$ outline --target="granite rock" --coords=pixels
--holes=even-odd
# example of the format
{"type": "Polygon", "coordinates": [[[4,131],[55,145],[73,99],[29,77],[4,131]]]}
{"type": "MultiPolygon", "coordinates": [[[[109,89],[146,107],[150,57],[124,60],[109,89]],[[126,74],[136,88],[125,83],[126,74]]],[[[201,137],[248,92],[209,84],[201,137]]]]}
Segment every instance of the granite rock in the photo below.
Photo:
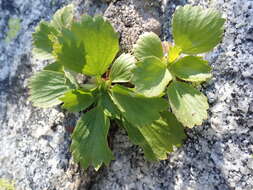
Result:
{"type": "MultiPolygon", "coordinates": [[[[65,4],[71,3],[69,2],[64,3],[60,0],[48,1],[36,0],[32,1],[28,0],[4,0],[0,2],[0,27],[4,31],[0,35],[0,133],[0,178],[12,180],[15,182],[17,190],[76,190],[80,185],[85,183],[90,180],[90,176],[82,173],[78,165],[73,164],[69,150],[70,140],[70,135],[64,128],[74,126],[77,119],[75,115],[68,116],[69,114],[63,113],[59,108],[47,109],[40,109],[33,107],[27,99],[28,95],[27,82],[29,77],[36,71],[40,70],[46,63],[39,62],[33,59],[31,55],[31,34],[36,26],[42,19],[46,20],[50,20],[54,12],[65,4]],[[21,29],[18,33],[17,37],[9,43],[5,42],[5,37],[8,30],[7,23],[10,18],[20,18],[21,29]],[[81,181],[81,176],[85,179],[81,181]]],[[[89,9],[90,13],[94,12],[95,6],[90,2],[86,1],[81,8],[89,9]]],[[[73,3],[77,5],[82,2],[75,1],[73,3]]]]}
{"type": "Polygon", "coordinates": [[[64,128],[75,125],[77,115],[72,115],[62,112],[60,108],[44,109],[34,108],[28,100],[27,79],[36,71],[42,68],[46,63],[38,62],[31,57],[31,33],[41,19],[48,20],[57,9],[64,5],[60,0],[45,1],[41,0],[0,0],[0,27],[3,31],[0,35],[0,158],[0,178],[7,178],[15,181],[17,190],[72,190],[81,189],[126,190],[130,189],[181,190],[253,190],[253,184],[253,63],[253,42],[252,38],[253,18],[253,1],[249,0],[242,1],[238,0],[164,0],[160,1],[146,0],[115,0],[111,1],[83,0],[65,1],[64,4],[72,2],[76,5],[77,17],[82,13],[95,14],[104,14],[107,19],[111,21],[116,29],[120,33],[122,49],[129,51],[141,33],[148,31],[153,31],[160,35],[163,40],[172,40],[170,24],[172,15],[176,6],[188,3],[218,9],[227,18],[224,38],[221,44],[211,52],[205,55],[213,69],[213,79],[203,86],[203,91],[208,97],[210,105],[209,118],[203,125],[186,131],[188,138],[183,146],[169,156],[168,160],[155,163],[145,161],[141,150],[130,143],[124,131],[113,128],[110,133],[110,144],[116,159],[108,168],[102,168],[97,172],[91,169],[84,171],[74,164],[69,153],[70,135],[64,128]],[[15,39],[7,44],[4,40],[7,30],[8,19],[13,17],[21,18],[21,29],[15,39]]]}
{"type": "Polygon", "coordinates": [[[160,5],[160,1],[144,0],[138,0],[140,1],[132,0],[119,0],[110,4],[106,10],[104,15],[113,25],[117,32],[119,32],[121,41],[121,47],[123,51],[131,51],[133,45],[137,40],[139,35],[146,31],[150,31],[154,32],[159,35],[161,34],[161,28],[162,14],[160,5]]]}
{"type": "Polygon", "coordinates": [[[177,5],[188,3],[216,9],[222,12],[224,17],[227,18],[225,35],[223,41],[220,46],[214,49],[214,51],[205,55],[213,69],[213,79],[208,83],[204,85],[203,90],[210,100],[209,120],[205,122],[202,126],[196,127],[187,131],[188,138],[183,147],[179,148],[176,152],[170,155],[168,160],[157,163],[149,163],[144,160],[141,151],[136,147],[125,143],[127,139],[124,132],[120,131],[115,135],[114,145],[113,149],[117,159],[112,163],[110,167],[103,170],[103,174],[98,176],[91,189],[155,189],[184,190],[188,189],[201,190],[246,190],[251,190],[253,188],[252,161],[253,144],[252,127],[252,103],[253,97],[252,64],[253,60],[252,51],[253,44],[250,38],[253,18],[252,1],[239,1],[235,0],[227,1],[220,0],[214,1],[191,1],[163,1],[161,8],[163,12],[163,37],[168,40],[172,40],[171,29],[169,28],[171,21],[171,16],[177,5]]]}

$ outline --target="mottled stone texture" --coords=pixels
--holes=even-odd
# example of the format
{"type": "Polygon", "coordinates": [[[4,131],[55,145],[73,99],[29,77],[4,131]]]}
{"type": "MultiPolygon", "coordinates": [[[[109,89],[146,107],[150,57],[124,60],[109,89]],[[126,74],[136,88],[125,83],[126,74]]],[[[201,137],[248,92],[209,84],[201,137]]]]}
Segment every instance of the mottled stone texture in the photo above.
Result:
{"type": "Polygon", "coordinates": [[[159,36],[161,33],[161,20],[162,14],[160,5],[159,1],[143,0],[138,1],[134,0],[120,0],[114,2],[116,3],[111,3],[105,12],[105,17],[112,23],[115,28],[119,33],[121,38],[121,46],[122,50],[126,51],[130,51],[132,49],[132,45],[137,41],[139,35],[146,31],[151,31],[157,33],[159,36]]]}
{"type": "Polygon", "coordinates": [[[203,87],[203,91],[208,97],[210,105],[209,118],[202,126],[187,130],[188,138],[183,146],[169,156],[168,160],[157,163],[150,163],[144,160],[141,150],[130,143],[124,131],[118,130],[111,131],[112,139],[110,143],[116,159],[108,168],[103,168],[96,173],[91,169],[85,172],[72,162],[69,151],[70,137],[69,133],[65,131],[65,127],[74,126],[77,117],[63,112],[58,108],[44,109],[33,108],[28,100],[27,79],[36,71],[42,68],[45,63],[37,62],[31,58],[31,33],[41,19],[50,19],[52,15],[58,8],[72,1],[50,0],[0,0],[0,70],[0,177],[15,180],[17,190],[75,190],[79,189],[118,190],[140,190],[144,189],[165,190],[253,190],[253,184],[253,25],[253,0],[162,0],[115,0],[111,1],[87,0],[74,0],[78,16],[83,13],[93,14],[103,14],[109,19],[120,34],[122,49],[129,51],[139,35],[145,31],[153,31],[161,35],[162,39],[172,40],[170,25],[171,16],[177,5],[189,3],[217,9],[227,18],[225,35],[222,44],[212,52],[205,55],[213,69],[213,79],[203,87]],[[7,44],[4,40],[7,30],[8,19],[12,17],[20,18],[22,27],[16,39],[7,44]]]}

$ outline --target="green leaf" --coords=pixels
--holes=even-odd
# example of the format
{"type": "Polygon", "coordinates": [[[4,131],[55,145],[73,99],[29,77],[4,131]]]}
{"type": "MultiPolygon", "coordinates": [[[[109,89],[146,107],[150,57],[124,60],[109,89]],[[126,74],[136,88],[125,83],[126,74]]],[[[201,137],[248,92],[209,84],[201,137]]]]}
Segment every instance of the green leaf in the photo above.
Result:
{"type": "Polygon", "coordinates": [[[182,51],[180,47],[176,46],[171,46],[169,47],[168,56],[168,62],[171,63],[175,61],[180,55],[181,51],[182,51]]]}
{"type": "Polygon", "coordinates": [[[163,56],[163,51],[162,44],[160,39],[155,33],[151,32],[146,32],[140,36],[133,48],[134,53],[135,57],[136,57],[140,60],[146,57],[150,56],[154,56],[160,58],[164,57],[163,56]]]}
{"type": "Polygon", "coordinates": [[[169,140],[171,143],[172,144],[178,147],[182,145],[182,141],[186,138],[186,135],[184,131],[184,127],[182,125],[177,119],[172,112],[165,111],[161,113],[161,117],[163,121],[164,121],[167,126],[170,126],[169,132],[168,132],[170,136],[169,140]]]}
{"type": "Polygon", "coordinates": [[[74,14],[74,8],[73,4],[68,5],[60,9],[55,13],[51,22],[51,26],[52,26],[60,32],[63,28],[70,28],[73,20],[74,14]]]}
{"type": "Polygon", "coordinates": [[[148,98],[138,94],[134,93],[132,90],[125,87],[118,85],[116,85],[111,89],[112,93],[112,99],[127,121],[138,126],[143,126],[151,124],[153,121],[157,120],[160,116],[159,112],[165,110],[168,106],[165,100],[161,98],[156,97],[152,98],[148,98]]]}
{"type": "Polygon", "coordinates": [[[186,137],[183,127],[177,120],[172,113],[166,111],[162,113],[162,117],[151,124],[152,125],[141,127],[137,127],[127,122],[123,122],[124,126],[126,129],[129,137],[131,141],[135,144],[139,145],[144,151],[145,156],[148,160],[153,161],[163,160],[167,158],[167,153],[172,152],[173,150],[173,146],[180,146],[186,137]]]}
{"type": "Polygon", "coordinates": [[[131,82],[135,85],[136,91],[148,97],[157,96],[161,95],[168,84],[172,79],[172,77],[170,73],[167,69],[167,65],[164,63],[159,59],[155,57],[147,57],[137,63],[136,68],[133,69],[133,76],[131,80],[131,82]]]}
{"type": "Polygon", "coordinates": [[[101,104],[100,104],[103,108],[105,112],[105,113],[108,117],[115,118],[120,118],[121,113],[117,107],[112,100],[109,94],[107,93],[109,92],[101,92],[101,95],[99,100],[101,104]]]}
{"type": "Polygon", "coordinates": [[[116,55],[119,49],[118,34],[114,30],[110,23],[104,19],[100,16],[94,17],[87,16],[83,16],[83,17],[80,23],[76,23],[72,25],[72,30],[77,38],[79,43],[83,43],[86,54],[86,63],[84,68],[83,73],[89,75],[102,75],[108,68],[112,62],[116,55]]]}
{"type": "Polygon", "coordinates": [[[113,159],[113,155],[111,151],[108,146],[107,137],[109,129],[109,120],[106,116],[101,108],[97,107],[84,114],[77,123],[73,133],[72,138],[71,151],[75,161],[80,162],[81,166],[85,169],[90,165],[94,166],[97,171],[104,162],[107,166],[112,159],[113,159]]]}
{"type": "Polygon", "coordinates": [[[85,52],[84,48],[83,43],[77,43],[77,41],[76,41],[73,33],[69,32],[65,32],[60,40],[62,42],[62,46],[61,50],[58,54],[58,59],[61,64],[66,68],[76,72],[79,73],[85,73],[85,64],[86,66],[85,52]]]}
{"type": "Polygon", "coordinates": [[[133,56],[129,54],[122,54],[117,58],[113,64],[110,72],[110,76],[109,77],[111,81],[115,83],[118,82],[118,83],[129,82],[132,76],[132,72],[131,71],[135,65],[136,60],[135,60],[134,56],[133,56]]]}
{"type": "Polygon", "coordinates": [[[202,121],[208,117],[207,113],[208,105],[207,98],[200,92],[188,84],[184,83],[185,82],[174,81],[169,86],[167,91],[171,108],[173,112],[177,118],[184,126],[192,128],[193,126],[202,124],[202,121]]]}
{"type": "Polygon", "coordinates": [[[35,32],[32,34],[33,40],[33,55],[38,59],[52,59],[55,57],[52,55],[53,47],[53,43],[50,38],[51,35],[57,35],[57,30],[48,23],[43,21],[35,28],[35,32]]]}
{"type": "Polygon", "coordinates": [[[73,84],[74,88],[77,88],[75,89],[79,88],[79,85],[76,78],[77,77],[77,73],[74,72],[65,68],[64,71],[66,78],[73,84]]]}
{"type": "Polygon", "coordinates": [[[29,100],[33,102],[34,106],[46,108],[47,107],[51,107],[59,104],[62,102],[58,99],[61,97],[68,91],[71,90],[71,85],[68,80],[65,79],[64,73],[47,70],[43,70],[43,71],[37,73],[33,76],[31,77],[29,82],[30,94],[29,100]]]}
{"type": "Polygon", "coordinates": [[[63,72],[63,66],[57,62],[53,62],[55,63],[48,64],[43,70],[55,71],[58,72],[63,72]]]}
{"type": "Polygon", "coordinates": [[[86,84],[82,84],[80,85],[83,90],[88,91],[93,91],[97,89],[98,85],[99,84],[89,83],[84,83],[86,84]]]}
{"type": "Polygon", "coordinates": [[[170,70],[173,73],[179,78],[186,81],[197,82],[201,82],[206,80],[212,76],[210,72],[211,72],[211,68],[208,64],[208,62],[204,60],[200,57],[192,56],[187,56],[180,59],[176,62],[171,65],[170,70]]]}
{"type": "Polygon", "coordinates": [[[224,26],[225,19],[221,18],[221,14],[213,9],[204,9],[198,6],[193,6],[187,5],[183,7],[179,7],[174,14],[172,23],[173,29],[173,35],[175,42],[177,46],[181,47],[183,53],[191,54],[195,54],[207,52],[211,50],[221,41],[224,30],[224,26]]]}
{"type": "Polygon", "coordinates": [[[66,93],[65,93],[63,97],[59,98],[64,103],[62,106],[62,108],[66,109],[71,112],[78,112],[86,109],[94,102],[94,98],[90,92],[86,92],[79,90],[73,90],[66,93]]]}

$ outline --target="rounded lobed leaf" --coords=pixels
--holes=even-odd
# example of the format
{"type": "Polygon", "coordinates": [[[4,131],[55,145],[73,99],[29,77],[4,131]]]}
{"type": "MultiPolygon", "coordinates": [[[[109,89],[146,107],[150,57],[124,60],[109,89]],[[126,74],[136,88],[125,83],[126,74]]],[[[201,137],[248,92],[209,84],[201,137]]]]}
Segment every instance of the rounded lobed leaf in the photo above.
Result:
{"type": "Polygon", "coordinates": [[[110,23],[100,16],[93,17],[85,15],[82,18],[81,22],[77,23],[73,23],[71,31],[72,30],[77,40],[78,44],[82,44],[84,46],[85,56],[85,64],[84,68],[82,72],[85,74],[93,76],[96,75],[100,75],[104,74],[114,59],[116,55],[119,50],[119,42],[118,35],[115,31],[110,23]]]}
{"type": "Polygon", "coordinates": [[[50,25],[49,23],[43,21],[35,28],[35,32],[32,34],[33,40],[33,55],[35,58],[43,60],[44,59],[53,59],[54,57],[52,53],[53,51],[53,43],[50,38],[50,35],[57,35],[58,32],[57,32],[55,28],[50,25]]]}
{"type": "Polygon", "coordinates": [[[187,56],[180,59],[171,65],[170,70],[173,74],[174,74],[179,78],[186,81],[197,82],[201,82],[205,81],[210,78],[211,78],[211,67],[209,66],[207,61],[202,59],[201,57],[193,56],[187,56]]]}
{"type": "Polygon", "coordinates": [[[155,33],[151,32],[146,32],[140,36],[133,48],[133,51],[136,58],[140,60],[144,58],[149,56],[153,56],[157,57],[161,59],[163,56],[163,51],[162,44],[160,39],[155,33]]]}
{"type": "Polygon", "coordinates": [[[66,28],[70,28],[73,20],[74,14],[74,8],[73,4],[68,4],[70,5],[65,6],[57,11],[54,15],[52,21],[51,20],[51,25],[60,32],[62,29],[66,28]]]}
{"type": "Polygon", "coordinates": [[[144,151],[145,156],[148,160],[155,161],[162,160],[167,158],[167,153],[172,152],[173,150],[173,146],[180,146],[185,138],[186,136],[184,132],[183,126],[177,120],[174,115],[170,112],[162,112],[161,117],[150,125],[141,127],[136,126],[124,121],[123,124],[126,130],[131,141],[135,144],[139,145],[144,151]]]}
{"type": "Polygon", "coordinates": [[[129,82],[132,76],[132,74],[131,70],[134,68],[136,60],[135,57],[129,54],[124,54],[124,53],[118,57],[114,62],[111,69],[109,77],[112,82],[117,83],[129,82]]]}
{"type": "Polygon", "coordinates": [[[35,31],[32,36],[33,38],[33,54],[36,58],[41,59],[54,59],[55,57],[54,52],[56,48],[58,48],[59,45],[57,41],[54,40],[60,35],[61,35],[62,30],[70,27],[73,20],[73,4],[66,6],[59,10],[55,13],[51,22],[50,23],[43,21],[36,27],[35,31]]]}
{"type": "Polygon", "coordinates": [[[159,59],[155,57],[146,57],[137,63],[135,68],[133,70],[133,76],[131,80],[131,81],[135,86],[137,92],[142,94],[148,97],[159,96],[161,95],[168,84],[172,79],[172,77],[170,73],[167,68],[167,65],[164,63],[159,59]]]}
{"type": "Polygon", "coordinates": [[[101,166],[104,162],[107,166],[112,159],[113,159],[113,155],[108,145],[107,138],[108,133],[110,125],[110,122],[108,118],[104,113],[102,109],[98,107],[96,107],[91,110],[82,115],[82,116],[77,123],[72,136],[71,151],[75,161],[80,162],[81,166],[85,169],[90,165],[94,166],[97,171],[101,166]]]}
{"type": "Polygon", "coordinates": [[[31,77],[29,82],[30,94],[29,100],[33,102],[34,106],[46,108],[47,107],[51,107],[60,104],[62,101],[58,99],[63,96],[66,92],[71,90],[72,86],[65,77],[64,73],[47,70],[44,70],[40,72],[31,77]]]}
{"type": "Polygon", "coordinates": [[[195,6],[185,5],[187,6],[180,7],[175,11],[172,22],[173,30],[173,35],[175,44],[181,48],[183,53],[192,54],[196,54],[210,51],[221,41],[224,30],[223,26],[225,21],[226,20],[221,17],[220,13],[212,9],[203,9],[199,6],[195,6]]]}
{"type": "Polygon", "coordinates": [[[63,65],[66,68],[70,70],[74,71],[78,73],[85,73],[86,60],[85,58],[86,54],[83,43],[78,43],[74,35],[76,35],[70,31],[65,30],[65,31],[60,39],[61,43],[61,50],[57,55],[59,63],[63,65]]]}
{"type": "Polygon", "coordinates": [[[200,92],[190,85],[186,83],[177,81],[173,81],[169,86],[167,90],[169,101],[172,111],[180,122],[185,126],[191,128],[196,125],[201,125],[204,119],[207,119],[207,110],[209,106],[208,105],[207,98],[200,92]]]}

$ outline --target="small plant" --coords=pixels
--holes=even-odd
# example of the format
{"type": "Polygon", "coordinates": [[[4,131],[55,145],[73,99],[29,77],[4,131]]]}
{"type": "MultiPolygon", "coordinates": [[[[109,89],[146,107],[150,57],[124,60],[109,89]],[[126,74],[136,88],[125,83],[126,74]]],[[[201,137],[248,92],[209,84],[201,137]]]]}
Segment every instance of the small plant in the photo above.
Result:
{"type": "Polygon", "coordinates": [[[116,58],[119,50],[119,38],[110,23],[100,16],[92,17],[85,15],[78,22],[73,17],[73,6],[69,5],[56,12],[51,22],[41,22],[33,35],[34,55],[40,59],[47,59],[52,62],[31,78],[29,82],[30,92],[30,99],[35,106],[44,108],[62,104],[62,107],[70,112],[81,112],[82,115],[77,124],[72,135],[71,151],[76,162],[80,163],[83,168],[93,165],[97,171],[104,162],[107,166],[113,158],[112,152],[108,146],[107,138],[110,125],[110,122],[115,122],[126,130],[131,141],[142,148],[147,159],[153,161],[167,159],[167,153],[172,152],[174,146],[180,146],[186,137],[183,126],[190,127],[201,124],[207,117],[208,102],[205,96],[191,85],[191,83],[201,83],[211,77],[211,69],[203,58],[194,55],[209,51],[219,43],[222,37],[224,20],[215,10],[203,10],[199,7],[186,6],[177,8],[173,18],[173,36],[175,40],[175,46],[171,45],[167,42],[161,42],[158,36],[153,33],[144,33],[134,46],[133,55],[123,53],[116,58]],[[79,75],[86,76],[86,83],[77,79],[79,75]]]}

